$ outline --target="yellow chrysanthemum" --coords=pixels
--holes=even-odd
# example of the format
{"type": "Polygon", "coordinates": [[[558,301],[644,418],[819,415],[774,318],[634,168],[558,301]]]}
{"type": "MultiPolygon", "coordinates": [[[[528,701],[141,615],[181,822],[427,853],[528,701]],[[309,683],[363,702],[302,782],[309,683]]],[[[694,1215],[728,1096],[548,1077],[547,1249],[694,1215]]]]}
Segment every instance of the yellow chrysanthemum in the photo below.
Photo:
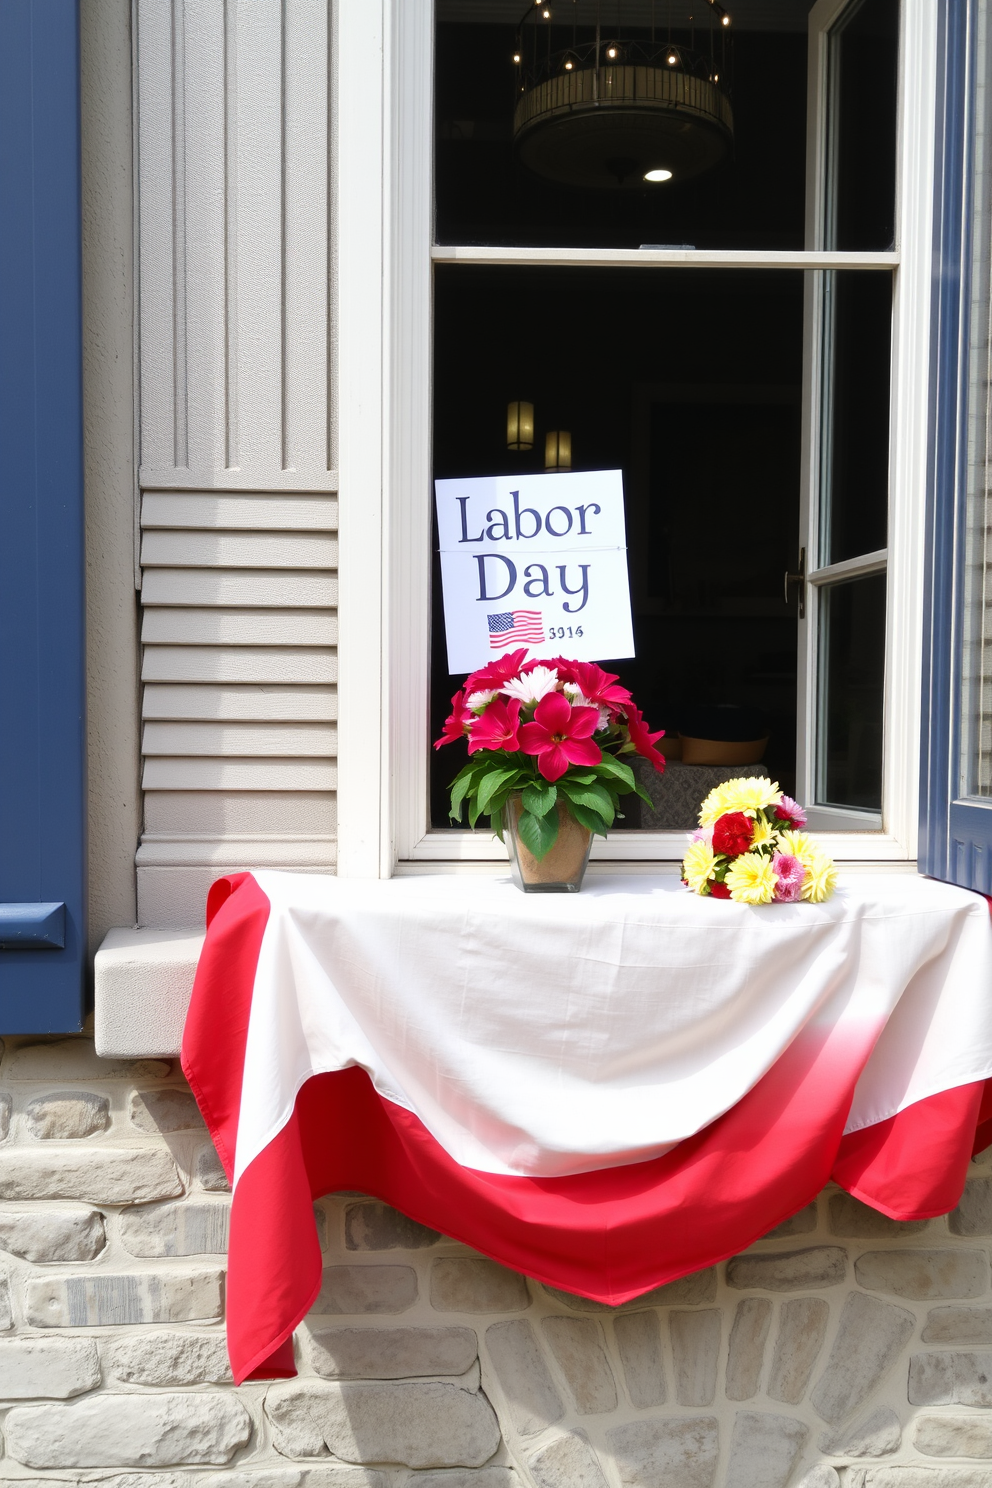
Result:
{"type": "Polygon", "coordinates": [[[784,830],[779,835],[779,851],[796,857],[806,867],[821,851],[806,832],[795,830],[784,830]]]}
{"type": "Polygon", "coordinates": [[[820,903],[830,898],[836,885],[837,877],[837,869],[832,859],[818,848],[814,848],[813,853],[802,863],[806,870],[806,876],[801,891],[801,898],[807,902],[820,903]]]}
{"type": "Polygon", "coordinates": [[[776,835],[775,829],[767,820],[763,814],[759,814],[754,817],[751,845],[751,849],[754,850],[767,845],[775,841],[776,835]]]}
{"type": "Polygon", "coordinates": [[[751,816],[760,808],[777,804],[781,799],[781,790],[777,784],[764,777],[741,777],[721,783],[710,792],[702,804],[699,820],[702,826],[712,825],[722,815],[729,812],[743,812],[751,816]]]}
{"type": "Polygon", "coordinates": [[[735,859],[732,863],[725,880],[732,900],[749,904],[766,904],[773,899],[777,878],[773,870],[770,858],[756,853],[746,853],[735,859]]]}
{"type": "Polygon", "coordinates": [[[690,889],[697,894],[701,893],[713,870],[715,863],[715,856],[711,846],[703,841],[696,841],[691,843],[686,852],[682,866],[683,876],[690,889]]]}

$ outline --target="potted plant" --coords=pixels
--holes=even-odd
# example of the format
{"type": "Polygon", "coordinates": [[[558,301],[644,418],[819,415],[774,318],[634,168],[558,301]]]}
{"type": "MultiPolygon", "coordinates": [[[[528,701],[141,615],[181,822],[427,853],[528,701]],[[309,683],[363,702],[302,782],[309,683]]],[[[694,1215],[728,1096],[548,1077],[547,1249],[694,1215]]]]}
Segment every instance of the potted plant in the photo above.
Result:
{"type": "Polygon", "coordinates": [[[582,882],[593,835],[605,835],[617,816],[620,797],[631,792],[652,804],[621,755],[639,753],[663,772],[665,761],[655,746],[663,731],[651,732],[626,688],[596,664],[559,658],[526,660],[526,647],[501,657],[471,675],[452,699],[452,708],[436,748],[465,738],[470,757],[451,785],[451,818],[459,822],[466,806],[470,827],[486,816],[495,834],[508,845],[514,881],[524,892],[577,892],[582,882]]]}

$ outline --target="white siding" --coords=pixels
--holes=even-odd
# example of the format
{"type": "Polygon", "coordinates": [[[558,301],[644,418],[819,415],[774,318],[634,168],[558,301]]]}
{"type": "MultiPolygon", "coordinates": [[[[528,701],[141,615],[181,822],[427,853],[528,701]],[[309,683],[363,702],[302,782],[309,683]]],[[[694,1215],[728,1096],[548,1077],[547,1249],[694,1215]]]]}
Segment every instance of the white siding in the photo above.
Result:
{"type": "Polygon", "coordinates": [[[138,854],[139,923],[180,926],[201,923],[206,887],[221,872],[260,865],[328,871],[334,865],[337,643],[337,508],[334,464],[332,254],[329,129],[329,29],[327,0],[137,0],[140,439],[144,831],[138,854]]]}

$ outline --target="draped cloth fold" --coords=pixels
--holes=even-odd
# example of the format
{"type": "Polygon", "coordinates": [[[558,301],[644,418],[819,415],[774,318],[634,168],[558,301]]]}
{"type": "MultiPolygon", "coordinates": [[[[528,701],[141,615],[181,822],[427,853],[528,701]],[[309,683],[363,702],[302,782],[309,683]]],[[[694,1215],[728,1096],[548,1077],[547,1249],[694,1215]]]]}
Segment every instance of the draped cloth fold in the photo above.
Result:
{"type": "Polygon", "coordinates": [[[606,880],[576,898],[531,898],[498,881],[450,878],[357,884],[311,875],[229,875],[210,889],[207,932],[184,1034],[183,1065],[233,1189],[228,1275],[228,1343],[235,1380],[293,1376],[292,1333],[320,1293],[322,1265],[311,1201],[339,1189],[366,1192],[542,1283],[616,1305],[730,1256],[806,1205],[830,1179],[892,1218],[921,1219],[949,1211],[960,1197],[971,1152],[992,1136],[992,928],[981,897],[907,875],[852,878],[828,905],[751,907],[694,899],[669,879],[606,880]]]}

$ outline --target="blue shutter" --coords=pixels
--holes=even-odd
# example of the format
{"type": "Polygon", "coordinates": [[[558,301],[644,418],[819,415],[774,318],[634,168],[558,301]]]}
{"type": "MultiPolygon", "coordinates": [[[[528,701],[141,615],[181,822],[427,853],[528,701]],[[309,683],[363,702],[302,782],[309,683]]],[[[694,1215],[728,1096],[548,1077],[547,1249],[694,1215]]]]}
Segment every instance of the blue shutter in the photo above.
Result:
{"type": "Polygon", "coordinates": [[[85,944],[85,816],[79,73],[78,20],[75,0],[0,0],[0,1033],[70,1032],[81,1027],[85,944]]]}

